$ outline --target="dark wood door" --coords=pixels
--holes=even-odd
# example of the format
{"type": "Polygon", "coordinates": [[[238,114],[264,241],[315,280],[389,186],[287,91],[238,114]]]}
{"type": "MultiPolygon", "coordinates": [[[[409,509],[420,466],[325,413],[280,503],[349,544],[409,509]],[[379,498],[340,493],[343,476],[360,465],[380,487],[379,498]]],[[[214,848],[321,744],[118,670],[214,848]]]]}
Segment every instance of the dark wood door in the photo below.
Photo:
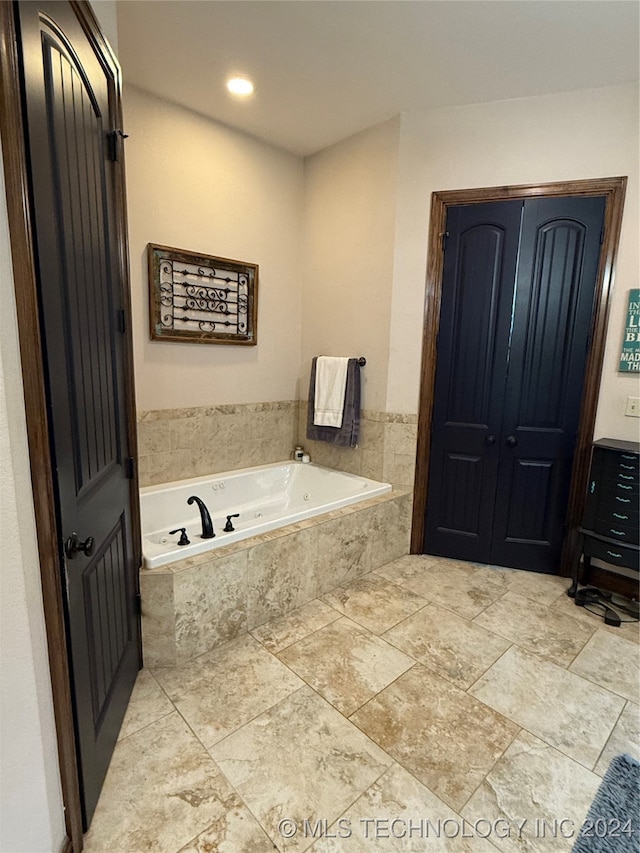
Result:
{"type": "Polygon", "coordinates": [[[125,297],[121,258],[123,229],[117,218],[114,130],[118,93],[96,48],[89,41],[70,4],[62,2],[30,2],[18,4],[27,137],[43,347],[55,471],[61,574],[64,593],[84,825],[89,826],[141,659],[137,589],[138,555],[131,459],[127,423],[132,403],[126,386],[125,297]]]}
{"type": "Polygon", "coordinates": [[[575,443],[578,428],[605,204],[604,197],[531,199],[450,208],[447,224],[448,237],[445,254],[424,551],[462,559],[553,573],[558,571],[575,443]]]}

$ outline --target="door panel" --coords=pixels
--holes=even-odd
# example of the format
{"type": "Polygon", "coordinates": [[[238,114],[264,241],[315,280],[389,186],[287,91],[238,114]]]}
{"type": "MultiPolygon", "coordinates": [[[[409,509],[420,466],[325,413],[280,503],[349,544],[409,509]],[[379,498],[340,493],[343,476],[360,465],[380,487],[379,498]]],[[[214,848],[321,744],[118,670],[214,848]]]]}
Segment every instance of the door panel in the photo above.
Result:
{"type": "Polygon", "coordinates": [[[547,572],[558,571],[574,451],[579,421],[605,205],[603,197],[528,199],[523,210],[522,230],[501,438],[501,459],[498,476],[498,494],[511,496],[508,501],[497,501],[491,557],[493,563],[547,572]],[[530,520],[530,535],[510,522],[510,517],[520,514],[530,520]]]}
{"type": "Polygon", "coordinates": [[[116,115],[116,88],[68,3],[43,1],[17,4],[22,41],[26,116],[43,352],[47,389],[60,540],[61,583],[65,593],[66,617],[84,827],[90,822],[140,663],[141,656],[137,599],[137,565],[132,503],[136,498],[127,472],[129,399],[125,380],[126,344],[120,319],[126,292],[121,276],[115,194],[117,165],[110,159],[108,140],[116,115]],[[64,548],[74,534],[85,550],[64,548]]]}
{"type": "Polygon", "coordinates": [[[521,201],[451,207],[447,219],[447,242],[439,333],[428,497],[425,536],[429,552],[465,559],[489,560],[491,522],[497,479],[499,421],[494,414],[500,408],[506,380],[508,341],[517,254],[521,201]]]}
{"type": "Polygon", "coordinates": [[[450,208],[447,224],[449,234],[445,252],[424,547],[428,553],[547,572],[558,571],[575,442],[578,428],[605,204],[604,197],[531,199],[450,208]]]}

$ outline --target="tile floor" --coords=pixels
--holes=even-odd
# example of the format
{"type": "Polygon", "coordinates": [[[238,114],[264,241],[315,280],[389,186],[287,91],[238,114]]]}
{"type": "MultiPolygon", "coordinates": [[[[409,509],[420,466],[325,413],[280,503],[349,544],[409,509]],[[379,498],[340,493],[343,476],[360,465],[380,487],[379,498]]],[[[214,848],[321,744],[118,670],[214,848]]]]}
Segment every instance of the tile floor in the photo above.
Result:
{"type": "Polygon", "coordinates": [[[461,563],[425,556],[406,556],[177,668],[141,671],[86,843],[87,853],[214,853],[261,853],[265,851],[439,851],[467,853],[569,851],[611,757],[625,751],[640,758],[639,625],[610,628],[566,598],[567,579],[461,563]]]}

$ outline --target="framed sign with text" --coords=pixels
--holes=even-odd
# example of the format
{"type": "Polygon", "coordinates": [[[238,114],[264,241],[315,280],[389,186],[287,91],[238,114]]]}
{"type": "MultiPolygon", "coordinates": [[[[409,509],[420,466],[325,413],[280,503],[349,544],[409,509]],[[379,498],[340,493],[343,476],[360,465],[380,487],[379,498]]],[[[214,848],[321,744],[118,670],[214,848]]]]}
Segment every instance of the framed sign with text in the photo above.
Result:
{"type": "Polygon", "coordinates": [[[640,372],[640,288],[629,290],[629,298],[625,329],[619,365],[619,371],[624,372],[640,372]]]}
{"type": "Polygon", "coordinates": [[[152,244],[147,244],[150,304],[150,332],[152,340],[216,344],[257,345],[257,309],[258,265],[152,244]]]}

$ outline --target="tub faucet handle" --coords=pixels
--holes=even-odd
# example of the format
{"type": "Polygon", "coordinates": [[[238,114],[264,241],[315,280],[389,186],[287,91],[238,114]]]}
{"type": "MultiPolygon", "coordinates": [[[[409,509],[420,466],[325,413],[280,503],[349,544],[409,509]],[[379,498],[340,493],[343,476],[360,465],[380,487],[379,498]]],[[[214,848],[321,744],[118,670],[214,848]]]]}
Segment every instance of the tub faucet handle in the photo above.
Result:
{"type": "Polygon", "coordinates": [[[181,534],[180,538],[177,544],[180,546],[190,545],[190,541],[187,537],[186,528],[182,527],[175,530],[170,531],[170,536],[180,532],[181,534]]]}
{"type": "Polygon", "coordinates": [[[224,528],[224,532],[233,532],[235,529],[231,521],[232,518],[239,518],[239,513],[235,514],[231,514],[226,517],[226,524],[224,528]]]}

